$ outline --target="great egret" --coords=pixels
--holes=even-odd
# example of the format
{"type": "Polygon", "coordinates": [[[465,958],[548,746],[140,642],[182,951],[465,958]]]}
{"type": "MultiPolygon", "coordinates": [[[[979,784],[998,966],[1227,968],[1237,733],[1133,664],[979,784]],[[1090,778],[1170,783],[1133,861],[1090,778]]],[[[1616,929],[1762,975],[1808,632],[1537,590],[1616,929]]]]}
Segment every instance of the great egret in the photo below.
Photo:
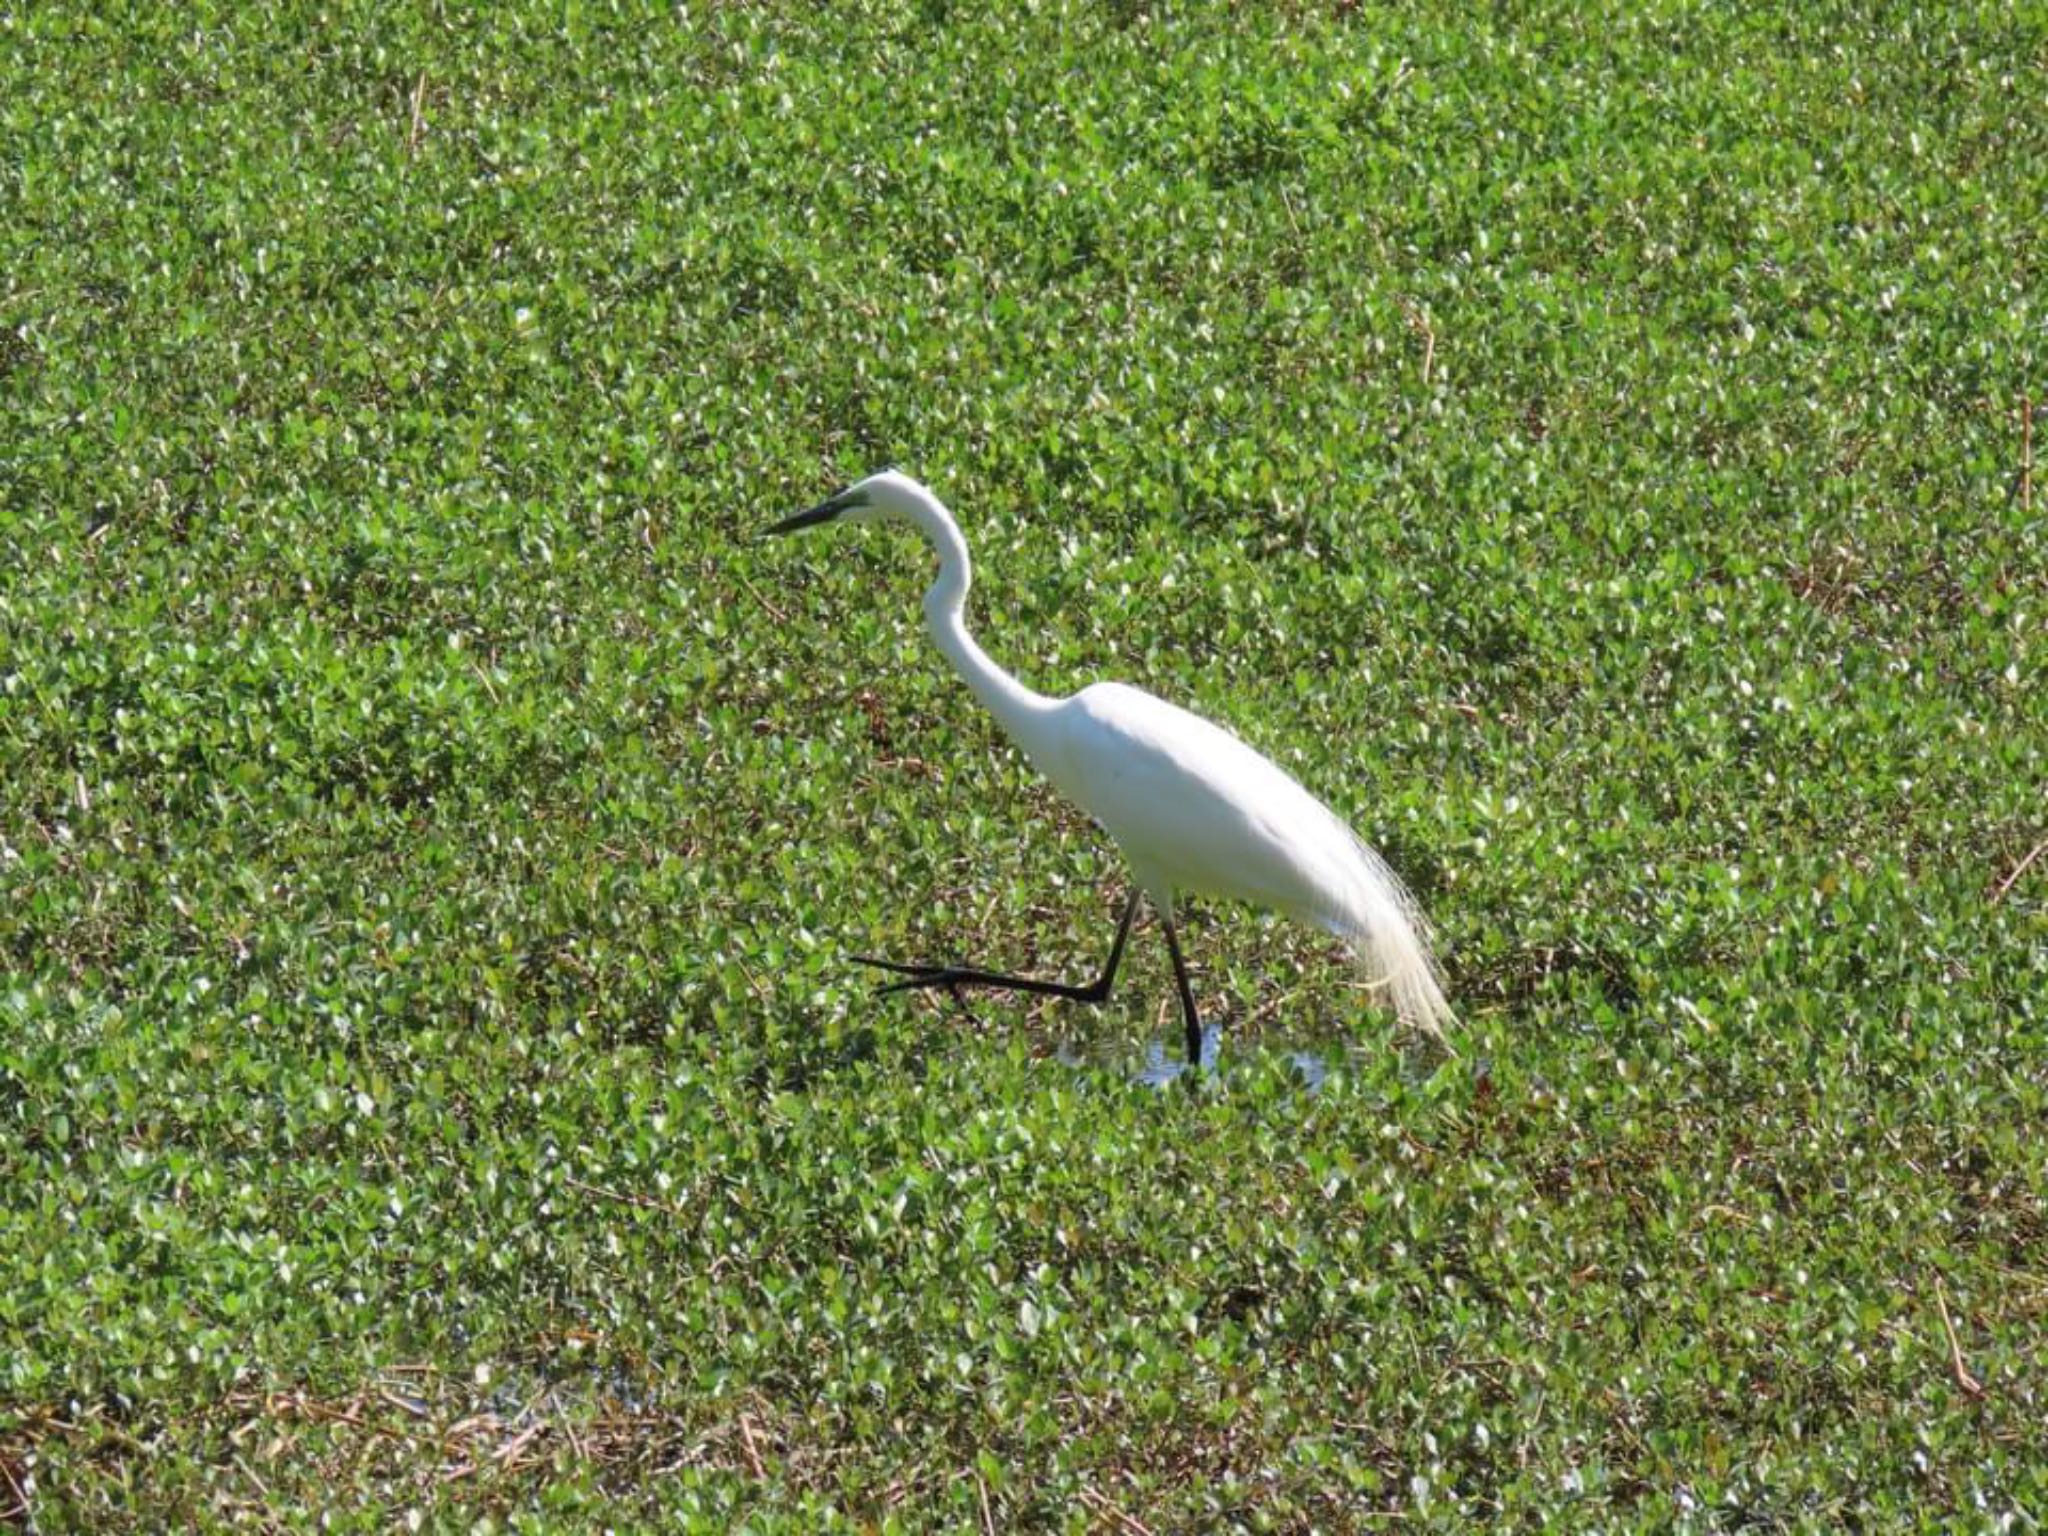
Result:
{"type": "Polygon", "coordinates": [[[1036,694],[994,663],[967,632],[963,615],[972,573],[966,544],[954,519],[932,490],[894,470],[876,474],[763,531],[779,535],[827,522],[898,521],[918,529],[937,555],[940,570],[922,603],[933,640],[1035,767],[1102,826],[1121,849],[1135,878],[1103,970],[1091,984],[1061,983],[953,966],[861,959],[903,977],[881,990],[971,985],[1100,1003],[1109,996],[1142,890],[1161,920],[1185,1018],[1189,1064],[1201,1058],[1202,1026],[1174,925],[1176,895],[1185,892],[1239,899],[1309,922],[1342,940],[1394,1003],[1401,1021],[1446,1045],[1442,1027],[1453,1018],[1431,955],[1426,920],[1395,874],[1341,819],[1275,763],[1211,722],[1126,684],[1101,681],[1063,700],[1036,694]]]}

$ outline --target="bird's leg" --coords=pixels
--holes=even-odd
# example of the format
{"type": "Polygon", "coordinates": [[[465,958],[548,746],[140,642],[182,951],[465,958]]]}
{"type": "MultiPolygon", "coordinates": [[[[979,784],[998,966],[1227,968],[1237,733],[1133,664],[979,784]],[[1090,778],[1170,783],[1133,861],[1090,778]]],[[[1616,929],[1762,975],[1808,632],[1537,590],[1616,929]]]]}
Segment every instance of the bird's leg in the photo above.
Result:
{"type": "Polygon", "coordinates": [[[1102,972],[1091,984],[1070,984],[1009,975],[965,967],[911,964],[855,955],[857,962],[900,974],[903,979],[886,983],[877,990],[882,993],[937,986],[954,987],[968,985],[1031,993],[1099,1005],[1108,998],[1137,908],[1140,894],[1135,888],[1127,898],[1111,949],[1102,972]]]}
{"type": "Polygon", "coordinates": [[[1192,1067],[1198,1067],[1201,1063],[1202,1028],[1184,960],[1177,939],[1175,925],[1169,918],[1162,923],[1173,965],[1187,1030],[1187,1062],[1192,1067]]]}

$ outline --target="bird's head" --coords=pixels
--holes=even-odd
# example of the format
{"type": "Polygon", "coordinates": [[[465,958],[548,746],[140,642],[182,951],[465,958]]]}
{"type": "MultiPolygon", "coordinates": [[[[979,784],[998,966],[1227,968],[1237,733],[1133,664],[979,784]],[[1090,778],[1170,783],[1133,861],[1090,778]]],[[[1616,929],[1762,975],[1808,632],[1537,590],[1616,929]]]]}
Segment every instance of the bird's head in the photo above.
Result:
{"type": "Polygon", "coordinates": [[[762,530],[764,535],[779,535],[834,521],[851,523],[890,520],[920,522],[919,514],[932,500],[930,492],[915,480],[891,468],[877,473],[849,486],[811,508],[785,518],[762,530]]]}

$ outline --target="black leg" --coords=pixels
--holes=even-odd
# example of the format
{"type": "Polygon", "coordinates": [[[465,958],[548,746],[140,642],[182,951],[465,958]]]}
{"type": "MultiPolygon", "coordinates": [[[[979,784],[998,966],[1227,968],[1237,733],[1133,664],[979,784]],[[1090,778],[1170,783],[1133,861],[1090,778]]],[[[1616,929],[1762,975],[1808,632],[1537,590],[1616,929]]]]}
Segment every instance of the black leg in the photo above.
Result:
{"type": "Polygon", "coordinates": [[[1202,1027],[1183,957],[1177,941],[1175,926],[1170,919],[1162,923],[1173,964],[1181,1002],[1183,1007],[1187,1033],[1187,1062],[1192,1067],[1199,1067],[1201,1059],[1202,1027]]]}
{"type": "Polygon", "coordinates": [[[897,973],[904,979],[884,984],[877,990],[883,993],[936,986],[954,987],[968,985],[1029,993],[1095,1004],[1108,999],[1138,905],[1140,893],[1134,889],[1126,900],[1112,947],[1101,975],[1088,984],[1072,984],[1008,975],[966,967],[909,964],[864,956],[853,957],[860,963],[897,973]]]}

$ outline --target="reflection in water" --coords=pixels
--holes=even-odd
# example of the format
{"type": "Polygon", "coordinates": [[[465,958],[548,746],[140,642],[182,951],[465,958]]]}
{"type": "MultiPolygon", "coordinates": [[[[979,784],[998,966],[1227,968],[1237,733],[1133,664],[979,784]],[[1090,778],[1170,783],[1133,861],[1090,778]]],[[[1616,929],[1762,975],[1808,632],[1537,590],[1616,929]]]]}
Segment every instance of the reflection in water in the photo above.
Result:
{"type": "MultiPolygon", "coordinates": [[[[1149,1086],[1164,1086],[1189,1071],[1191,1065],[1180,1054],[1180,1042],[1176,1042],[1170,1051],[1166,1041],[1156,1040],[1147,1045],[1144,1065],[1134,1075],[1134,1080],[1149,1086]]],[[[1220,1028],[1212,1023],[1203,1026],[1198,1065],[1204,1075],[1212,1078],[1216,1075],[1220,1040],[1220,1028]]]]}
{"type": "Polygon", "coordinates": [[[1302,1079],[1305,1090],[1312,1094],[1320,1089],[1328,1075],[1329,1065],[1325,1058],[1312,1052],[1298,1051],[1290,1053],[1290,1061],[1302,1079]]]}
{"type": "MultiPolygon", "coordinates": [[[[1176,1036],[1153,1041],[1146,1047],[1143,1063],[1131,1075],[1132,1082],[1160,1088],[1183,1077],[1191,1067],[1181,1054],[1183,1038],[1176,1036]]],[[[1317,1052],[1289,1051],[1285,1057],[1308,1093],[1316,1093],[1327,1079],[1331,1061],[1317,1052]]],[[[1198,1067],[1206,1079],[1217,1079],[1224,1073],[1219,1064],[1223,1032],[1219,1025],[1205,1024],[1198,1067]]],[[[1054,1056],[1062,1065],[1084,1070],[1099,1065],[1069,1044],[1062,1044],[1054,1056]]],[[[1241,1041],[1238,1047],[1240,1061],[1255,1059],[1256,1046],[1241,1041]]]]}

